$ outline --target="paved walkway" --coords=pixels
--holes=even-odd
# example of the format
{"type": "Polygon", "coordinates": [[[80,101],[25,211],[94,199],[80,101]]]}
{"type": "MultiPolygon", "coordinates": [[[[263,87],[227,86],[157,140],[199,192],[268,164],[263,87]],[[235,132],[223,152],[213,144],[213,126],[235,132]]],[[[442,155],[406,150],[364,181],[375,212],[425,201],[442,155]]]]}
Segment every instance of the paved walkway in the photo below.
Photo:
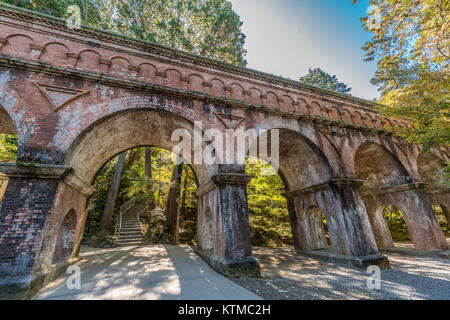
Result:
{"type": "Polygon", "coordinates": [[[68,300],[128,300],[132,299],[143,300],[157,300],[161,299],[174,300],[257,300],[261,298],[218,274],[212,269],[187,246],[168,246],[157,245],[153,246],[131,247],[97,250],[83,247],[81,256],[83,260],[77,263],[81,271],[81,289],[69,290],[66,285],[67,279],[70,275],[64,274],[42,289],[41,289],[35,299],[68,300]]]}

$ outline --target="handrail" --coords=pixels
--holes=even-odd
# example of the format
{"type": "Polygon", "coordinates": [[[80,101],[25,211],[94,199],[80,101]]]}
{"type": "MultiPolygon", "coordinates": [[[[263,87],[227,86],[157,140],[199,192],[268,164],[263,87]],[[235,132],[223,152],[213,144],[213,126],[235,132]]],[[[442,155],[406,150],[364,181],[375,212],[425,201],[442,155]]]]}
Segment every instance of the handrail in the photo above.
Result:
{"type": "Polygon", "coordinates": [[[134,197],[122,205],[119,210],[119,213],[116,219],[116,227],[115,232],[116,238],[116,242],[118,241],[120,234],[121,227],[122,223],[122,215],[133,207],[136,201],[136,197],[134,197]]]}

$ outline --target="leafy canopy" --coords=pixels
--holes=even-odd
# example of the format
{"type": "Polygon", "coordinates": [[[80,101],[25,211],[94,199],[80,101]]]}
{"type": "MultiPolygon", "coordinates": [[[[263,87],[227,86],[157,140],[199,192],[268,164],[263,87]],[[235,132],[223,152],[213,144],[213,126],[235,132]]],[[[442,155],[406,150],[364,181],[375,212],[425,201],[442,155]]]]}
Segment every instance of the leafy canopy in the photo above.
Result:
{"type": "Polygon", "coordinates": [[[345,83],[339,81],[335,75],[331,75],[319,68],[312,69],[310,68],[307,74],[299,79],[301,82],[322,88],[339,92],[339,93],[348,94],[352,89],[348,87],[345,83]]]}
{"type": "Polygon", "coordinates": [[[368,19],[375,19],[379,22],[377,29],[372,29],[373,35],[371,40],[367,42],[363,48],[366,52],[366,61],[377,61],[378,69],[371,82],[379,87],[381,94],[382,112],[389,116],[408,119],[414,127],[397,132],[410,142],[423,143],[426,151],[433,145],[450,144],[450,109],[449,94],[450,82],[449,75],[450,35],[449,20],[450,2],[446,0],[378,0],[370,2],[378,10],[373,10],[369,16],[362,19],[365,30],[370,30],[368,19]]]}
{"type": "Polygon", "coordinates": [[[233,11],[231,1],[225,0],[89,0],[0,0],[7,3],[58,17],[68,18],[67,9],[70,5],[76,4],[80,7],[83,20],[83,23],[104,29],[114,31],[127,36],[158,43],[177,49],[220,60],[244,67],[247,63],[245,59],[246,52],[244,48],[245,36],[241,30],[242,23],[239,16],[233,11]]]}

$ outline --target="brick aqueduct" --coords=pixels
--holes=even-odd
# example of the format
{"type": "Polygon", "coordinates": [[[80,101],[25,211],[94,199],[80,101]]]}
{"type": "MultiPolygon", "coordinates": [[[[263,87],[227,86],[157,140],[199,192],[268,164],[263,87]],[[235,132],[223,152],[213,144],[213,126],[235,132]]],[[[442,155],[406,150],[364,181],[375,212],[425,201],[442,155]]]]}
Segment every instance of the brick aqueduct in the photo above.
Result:
{"type": "MultiPolygon", "coordinates": [[[[428,156],[420,153],[421,146],[406,143],[387,128],[409,126],[406,122],[389,119],[377,113],[372,102],[338,94],[259,72],[86,27],[71,30],[60,20],[7,6],[0,5],[0,133],[19,134],[17,163],[0,163],[1,170],[9,179],[0,210],[0,265],[1,283],[9,288],[37,286],[52,274],[57,266],[66,263],[78,255],[90,197],[95,191],[91,184],[100,168],[109,160],[123,151],[140,146],[155,146],[170,149],[177,143],[171,141],[172,131],[178,127],[194,132],[194,120],[224,131],[229,127],[280,129],[280,174],[284,183],[296,249],[306,254],[316,254],[362,266],[373,264],[387,266],[388,260],[377,250],[394,246],[383,213],[383,208],[390,203],[401,209],[416,249],[424,251],[447,250],[448,246],[432,207],[434,203],[450,209],[449,191],[440,184],[442,162],[450,160],[449,149],[436,147],[428,156]],[[321,222],[321,210],[327,219],[333,253],[323,255],[318,250],[328,247],[321,222]]],[[[246,193],[246,186],[250,179],[239,165],[192,165],[198,181],[198,252],[218,271],[227,274],[258,273],[259,263],[252,255],[246,193]]]]}

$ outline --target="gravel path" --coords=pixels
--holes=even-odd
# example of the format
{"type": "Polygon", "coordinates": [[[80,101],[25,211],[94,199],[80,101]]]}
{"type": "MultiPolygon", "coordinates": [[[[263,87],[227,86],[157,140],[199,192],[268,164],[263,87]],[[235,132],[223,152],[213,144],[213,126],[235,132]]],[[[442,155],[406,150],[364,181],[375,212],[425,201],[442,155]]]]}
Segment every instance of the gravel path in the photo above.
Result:
{"type": "Polygon", "coordinates": [[[318,300],[327,299],[440,299],[450,300],[450,260],[434,258],[414,257],[395,254],[387,254],[391,264],[391,269],[381,271],[381,288],[369,290],[367,286],[367,280],[370,275],[364,270],[344,265],[329,263],[298,255],[295,255],[292,248],[254,248],[254,255],[260,260],[262,268],[262,279],[231,279],[264,299],[318,300]]]}

